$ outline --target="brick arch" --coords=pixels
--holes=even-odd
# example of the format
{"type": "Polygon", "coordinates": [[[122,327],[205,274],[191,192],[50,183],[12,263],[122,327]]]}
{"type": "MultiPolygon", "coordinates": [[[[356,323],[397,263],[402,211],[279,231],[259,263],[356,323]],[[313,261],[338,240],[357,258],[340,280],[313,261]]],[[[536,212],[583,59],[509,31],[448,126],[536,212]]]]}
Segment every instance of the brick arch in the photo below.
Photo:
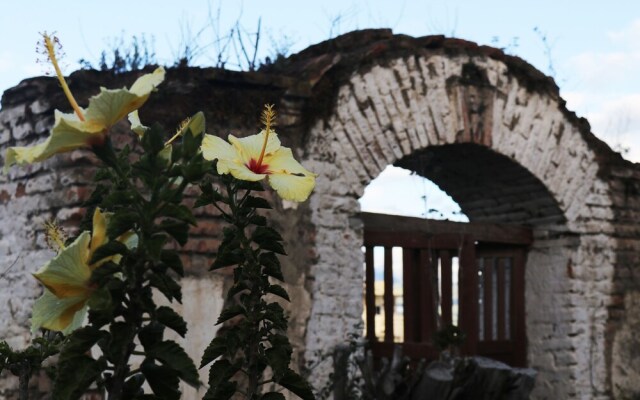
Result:
{"type": "MultiPolygon", "coordinates": [[[[313,352],[327,346],[327,337],[337,341],[362,317],[362,230],[356,215],[359,210],[357,201],[367,184],[388,165],[404,165],[416,171],[416,161],[426,154],[454,166],[459,162],[446,157],[467,154],[466,163],[472,166],[488,161],[497,165],[476,169],[486,183],[492,179],[491,172],[507,168],[520,182],[514,193],[522,203],[530,202],[530,212],[512,220],[533,225],[536,239],[527,261],[527,309],[528,363],[540,372],[535,393],[542,398],[589,398],[609,393],[610,387],[604,340],[607,315],[615,256],[611,238],[613,214],[607,194],[610,187],[601,177],[600,144],[585,129],[585,124],[567,111],[557,92],[533,90],[530,84],[514,73],[509,63],[478,51],[452,54],[407,51],[406,55],[396,55],[365,63],[348,73],[341,69],[342,79],[334,87],[332,108],[311,126],[305,150],[307,166],[322,173],[310,201],[312,220],[316,227],[316,264],[312,266],[314,300],[307,332],[307,357],[313,358],[313,352]]],[[[496,197],[496,207],[504,212],[485,213],[486,219],[509,221],[510,202],[496,197]]],[[[464,185],[432,171],[438,184],[462,190],[464,185]]],[[[483,207],[470,200],[460,202],[464,212],[474,209],[476,219],[483,214],[483,207]]]]}

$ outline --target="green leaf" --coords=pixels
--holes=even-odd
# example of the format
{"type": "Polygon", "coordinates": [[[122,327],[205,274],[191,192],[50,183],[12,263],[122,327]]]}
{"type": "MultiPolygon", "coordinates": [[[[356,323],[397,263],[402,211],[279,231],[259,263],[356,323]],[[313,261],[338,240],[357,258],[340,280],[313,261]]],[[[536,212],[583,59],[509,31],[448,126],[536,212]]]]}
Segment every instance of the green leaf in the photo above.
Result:
{"type": "Polygon", "coordinates": [[[95,310],[109,310],[112,306],[112,300],[111,293],[107,289],[103,287],[96,290],[90,297],[87,303],[90,309],[95,310]]]}
{"type": "Polygon", "coordinates": [[[266,217],[259,215],[253,215],[253,216],[249,218],[249,223],[259,226],[265,226],[267,225],[267,221],[266,217]]]}
{"type": "Polygon", "coordinates": [[[281,269],[280,263],[276,255],[272,252],[265,252],[260,254],[259,259],[260,264],[264,267],[263,272],[269,276],[284,282],[284,278],[281,269]]]}
{"type": "Polygon", "coordinates": [[[132,376],[125,382],[123,392],[123,398],[127,399],[131,398],[131,399],[135,398],[143,393],[142,386],[145,382],[145,378],[143,374],[136,374],[132,376]]]}
{"type": "Polygon", "coordinates": [[[209,389],[203,399],[214,400],[225,400],[231,398],[235,392],[237,383],[230,380],[239,369],[238,367],[233,365],[225,359],[215,361],[209,372],[209,389]]]}
{"type": "Polygon", "coordinates": [[[155,124],[149,128],[151,129],[147,129],[141,140],[143,148],[145,149],[145,153],[150,154],[155,154],[161,151],[164,147],[164,133],[162,129],[156,124],[155,124]]]}
{"type": "Polygon", "coordinates": [[[291,358],[291,351],[281,347],[275,347],[275,346],[265,350],[265,356],[267,360],[268,365],[273,369],[274,376],[283,376],[288,369],[291,358]]]}
{"type": "Polygon", "coordinates": [[[133,230],[136,224],[137,217],[139,217],[137,213],[131,210],[125,210],[119,210],[109,219],[109,223],[107,229],[107,234],[110,240],[115,242],[115,239],[124,233],[130,230],[133,230]]]}
{"type": "Polygon", "coordinates": [[[189,225],[183,222],[177,222],[168,220],[164,220],[159,224],[159,228],[163,230],[176,240],[182,247],[187,243],[188,239],[189,225]]]}
{"type": "Polygon", "coordinates": [[[140,370],[144,375],[152,390],[158,398],[165,400],[179,400],[181,396],[181,392],[179,390],[179,380],[178,376],[173,369],[167,366],[155,364],[152,360],[146,359],[141,365],[140,370]]]}
{"type": "Polygon", "coordinates": [[[161,262],[168,266],[170,268],[177,273],[180,277],[184,277],[184,268],[181,259],[179,255],[176,251],[170,250],[162,250],[160,257],[161,262]]]}
{"type": "Polygon", "coordinates": [[[263,394],[260,399],[261,400],[284,400],[286,399],[284,395],[282,393],[276,392],[269,392],[264,394],[263,394]]]}
{"type": "Polygon", "coordinates": [[[164,341],[154,345],[150,348],[146,349],[147,356],[150,358],[154,358],[160,360],[164,365],[173,369],[183,381],[192,386],[198,388],[200,384],[198,373],[196,367],[191,359],[180,345],[173,341],[164,341]]]}
{"type": "Polygon", "coordinates": [[[310,384],[298,374],[291,370],[289,370],[276,382],[285,388],[289,390],[304,400],[315,400],[310,384]]]}
{"type": "Polygon", "coordinates": [[[273,284],[268,287],[267,292],[274,294],[288,301],[290,301],[290,299],[287,292],[286,291],[282,286],[273,284]]]}
{"type": "Polygon", "coordinates": [[[216,325],[220,324],[226,321],[239,315],[246,315],[246,311],[245,310],[242,306],[238,305],[232,305],[232,306],[225,308],[221,313],[216,323],[216,325]]]}
{"type": "Polygon", "coordinates": [[[105,258],[110,257],[114,255],[128,255],[129,251],[126,245],[116,240],[112,240],[101,246],[94,252],[92,257],[89,261],[89,264],[93,264],[105,258]]]}
{"type": "Polygon", "coordinates": [[[161,306],[157,308],[156,314],[157,320],[183,337],[187,334],[187,325],[183,318],[177,313],[172,309],[166,306],[161,306]]]}
{"type": "Polygon", "coordinates": [[[159,323],[155,322],[151,322],[140,330],[138,337],[142,345],[145,349],[153,347],[157,343],[161,342],[164,334],[165,326],[159,323]]]}
{"type": "Polygon", "coordinates": [[[244,260],[241,249],[237,248],[230,248],[230,246],[223,247],[222,244],[219,248],[219,252],[216,257],[209,270],[214,270],[238,264],[244,260]]]}
{"type": "Polygon", "coordinates": [[[179,284],[175,282],[172,278],[166,275],[150,274],[149,277],[149,284],[157,289],[170,301],[174,299],[181,303],[182,299],[181,288],[179,284]]]}
{"type": "Polygon", "coordinates": [[[252,181],[236,180],[238,183],[238,187],[239,189],[248,190],[259,192],[264,191],[264,189],[262,185],[259,181],[252,181]]]}
{"type": "Polygon", "coordinates": [[[215,337],[208,346],[205,350],[201,361],[200,368],[202,368],[222,355],[227,351],[227,345],[226,341],[224,337],[215,337]]]}
{"type": "Polygon", "coordinates": [[[255,208],[270,209],[272,208],[269,202],[265,199],[261,197],[249,196],[248,196],[242,206],[248,208],[255,208]]]}
{"type": "Polygon", "coordinates": [[[105,196],[100,204],[101,207],[109,209],[113,209],[123,205],[126,206],[134,202],[136,198],[135,193],[130,190],[113,190],[108,192],[107,192],[105,196]]]}
{"type": "Polygon", "coordinates": [[[126,347],[130,345],[131,338],[133,333],[133,327],[123,322],[119,321],[117,322],[112,322],[109,328],[111,334],[109,340],[104,342],[104,344],[100,346],[109,361],[113,363],[117,361],[126,347]]]}
{"type": "Polygon", "coordinates": [[[71,359],[75,359],[76,357],[85,355],[98,341],[104,338],[108,335],[107,332],[99,330],[99,329],[92,326],[87,326],[76,330],[69,336],[61,351],[59,358],[59,362],[62,364],[71,359]]]}
{"type": "Polygon", "coordinates": [[[258,226],[253,233],[251,237],[251,240],[257,243],[261,248],[265,250],[272,251],[279,254],[286,255],[286,253],[281,243],[279,243],[283,240],[280,234],[272,228],[268,227],[258,226]]]}
{"type": "Polygon", "coordinates": [[[162,208],[157,214],[157,216],[164,217],[172,218],[181,221],[186,222],[194,226],[197,224],[195,218],[188,207],[171,203],[166,203],[162,208]]]}
{"type": "Polygon", "coordinates": [[[82,355],[58,364],[58,373],[54,385],[52,395],[53,400],[64,400],[79,399],[92,383],[96,381],[104,370],[106,366],[104,362],[95,360],[90,357],[82,355]]]}
{"type": "Polygon", "coordinates": [[[229,290],[227,294],[227,299],[231,299],[237,294],[247,289],[248,289],[248,285],[243,281],[238,281],[240,282],[235,283],[229,290]]]}
{"type": "Polygon", "coordinates": [[[284,316],[284,311],[282,307],[277,303],[270,303],[266,305],[266,310],[264,314],[264,318],[271,321],[276,329],[280,329],[287,330],[287,322],[284,316]]]}

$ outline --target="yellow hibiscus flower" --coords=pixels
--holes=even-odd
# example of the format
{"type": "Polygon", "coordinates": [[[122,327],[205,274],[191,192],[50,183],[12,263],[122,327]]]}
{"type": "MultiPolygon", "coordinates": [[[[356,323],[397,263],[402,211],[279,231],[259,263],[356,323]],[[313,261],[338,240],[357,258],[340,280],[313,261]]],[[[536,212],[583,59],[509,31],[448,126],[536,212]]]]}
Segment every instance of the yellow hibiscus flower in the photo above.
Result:
{"type": "MultiPolygon", "coordinates": [[[[100,144],[104,141],[106,132],[115,124],[129,114],[135,111],[144,104],[153,90],[164,80],[165,72],[164,68],[160,67],[153,72],[137,79],[129,89],[111,89],[101,88],[99,94],[90,98],[88,107],[84,109],[79,107],[68,87],[58,65],[54,49],[55,38],[43,34],[45,48],[53,65],[61,85],[75,113],[65,113],[55,110],[55,121],[49,138],[44,142],[31,147],[12,147],[7,150],[4,169],[5,173],[12,164],[22,165],[42,161],[49,158],[55,154],[100,144]]],[[[136,133],[140,132],[139,127],[134,127],[136,133]]],[[[132,119],[139,121],[136,113],[132,119]]]]}
{"type": "Polygon", "coordinates": [[[291,148],[283,147],[275,132],[271,128],[276,115],[271,106],[266,106],[262,120],[266,127],[260,133],[244,138],[237,138],[232,135],[228,136],[229,143],[216,136],[205,134],[201,148],[203,157],[208,160],[217,159],[217,171],[221,174],[229,173],[237,179],[249,181],[258,181],[267,177],[269,183],[282,199],[301,202],[306,200],[315,186],[315,179],[317,175],[309,171],[294,159],[291,148]]]}
{"type": "MultiPolygon", "coordinates": [[[[44,293],[34,304],[32,316],[32,331],[36,331],[40,328],[63,332],[67,334],[81,326],[84,320],[87,310],[86,304],[95,289],[90,284],[91,273],[101,265],[110,260],[118,263],[120,256],[109,257],[92,264],[88,264],[97,249],[108,241],[106,233],[109,215],[96,209],[93,218],[93,234],[85,230],[70,246],[64,246],[63,240],[55,239],[59,247],[59,253],[38,271],[33,276],[45,286],[44,293]]],[[[130,233],[117,238],[129,247],[136,247],[138,237],[130,233]]]]}

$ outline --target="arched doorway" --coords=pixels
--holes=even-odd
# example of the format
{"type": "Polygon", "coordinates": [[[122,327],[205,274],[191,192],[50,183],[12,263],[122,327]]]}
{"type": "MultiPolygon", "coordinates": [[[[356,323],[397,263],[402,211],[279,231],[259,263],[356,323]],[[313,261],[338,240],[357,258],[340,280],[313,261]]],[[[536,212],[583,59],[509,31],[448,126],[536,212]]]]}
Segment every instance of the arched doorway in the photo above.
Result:
{"type": "Polygon", "coordinates": [[[595,270],[606,280],[612,281],[614,251],[607,236],[601,234],[611,222],[606,216],[608,183],[599,177],[598,155],[601,150],[577,118],[565,110],[554,83],[523,62],[465,42],[432,37],[412,41],[404,37],[386,37],[381,33],[380,42],[355,44],[345,37],[342,50],[342,61],[326,72],[318,87],[332,92],[333,103],[324,95],[323,113],[312,126],[305,146],[306,166],[324,173],[309,204],[315,226],[317,263],[310,269],[314,279],[312,308],[306,336],[307,358],[313,358],[313,352],[332,340],[339,341],[361,316],[363,223],[358,217],[358,200],[365,186],[387,165],[394,164],[411,168],[435,181],[457,200],[472,221],[526,224],[532,228],[533,240],[527,257],[525,283],[526,363],[538,370],[537,396],[555,398],[584,397],[610,390],[605,355],[606,340],[593,340],[604,336],[608,316],[603,305],[609,297],[608,289],[587,278],[595,270]],[[594,220],[594,208],[603,214],[594,220]],[[341,309],[339,316],[325,311],[341,309]],[[590,257],[597,251],[598,261],[590,257]]]}

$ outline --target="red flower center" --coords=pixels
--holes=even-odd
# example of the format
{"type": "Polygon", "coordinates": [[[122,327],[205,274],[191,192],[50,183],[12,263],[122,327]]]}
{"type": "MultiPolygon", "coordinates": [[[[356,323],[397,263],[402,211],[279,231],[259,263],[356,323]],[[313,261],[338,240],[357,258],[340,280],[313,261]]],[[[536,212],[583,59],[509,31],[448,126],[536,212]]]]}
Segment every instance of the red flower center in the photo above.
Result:
{"type": "Polygon", "coordinates": [[[246,166],[247,168],[256,174],[267,174],[268,169],[268,165],[264,164],[259,164],[256,160],[252,158],[246,166]]]}

